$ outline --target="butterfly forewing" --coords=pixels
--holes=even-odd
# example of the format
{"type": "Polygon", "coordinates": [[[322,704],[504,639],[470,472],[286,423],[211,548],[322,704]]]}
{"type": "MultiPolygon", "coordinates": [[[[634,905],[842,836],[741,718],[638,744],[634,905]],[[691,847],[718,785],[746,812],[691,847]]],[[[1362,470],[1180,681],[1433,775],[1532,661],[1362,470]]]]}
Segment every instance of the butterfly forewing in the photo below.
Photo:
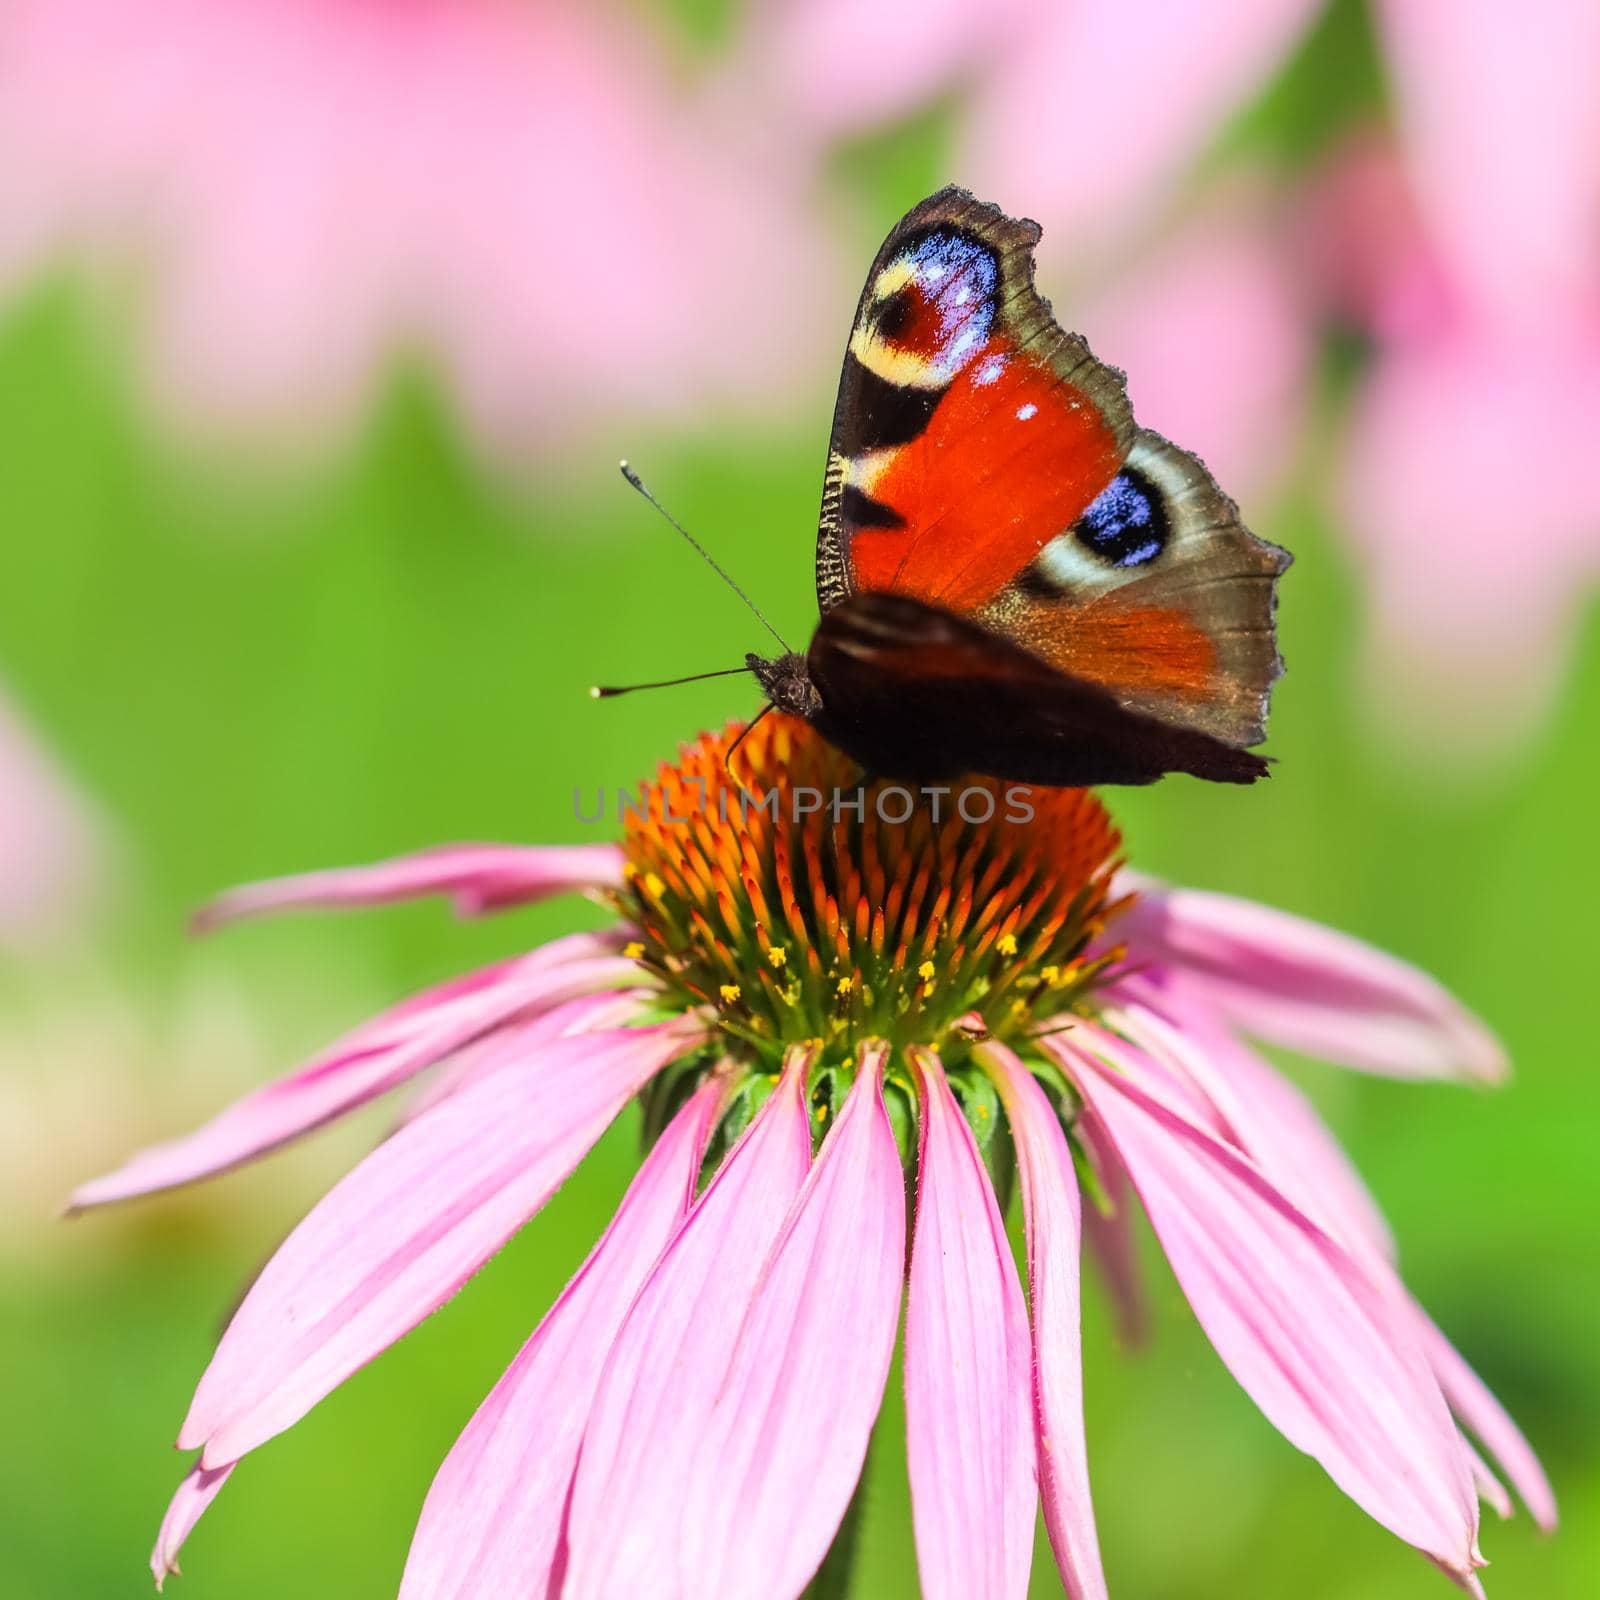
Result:
{"type": "Polygon", "coordinates": [[[958,189],[947,189],[911,211],[890,234],[869,272],[846,353],[830,446],[817,553],[817,596],[824,611],[855,591],[890,591],[968,612],[992,597],[1088,507],[1114,476],[1134,431],[1120,374],[1096,362],[1082,340],[1060,329],[1032,283],[1037,224],[1012,219],[958,189]]]}

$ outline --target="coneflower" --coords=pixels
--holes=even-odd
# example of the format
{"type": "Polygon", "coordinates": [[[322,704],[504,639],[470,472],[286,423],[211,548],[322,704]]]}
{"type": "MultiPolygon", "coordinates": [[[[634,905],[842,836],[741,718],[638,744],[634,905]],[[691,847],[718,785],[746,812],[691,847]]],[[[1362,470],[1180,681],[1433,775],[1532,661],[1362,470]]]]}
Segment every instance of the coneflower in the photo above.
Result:
{"type": "Polygon", "coordinates": [[[1546,1479],[1515,1425],[1401,1286],[1378,1210],[1309,1105],[1240,1040],[1241,1031],[1389,1075],[1494,1079],[1503,1065],[1493,1038],[1426,976],[1346,937],[1235,899],[1159,888],[1120,870],[1118,835],[1093,794],[971,782],[947,792],[857,786],[848,763],[803,725],[775,715],[752,729],[727,768],[736,730],[702,738],[646,787],[617,847],[461,847],[241,889],[211,907],[207,921],[293,906],[366,904],[442,891],[469,915],[578,889],[605,900],[618,920],[418,994],[183,1140],[148,1151],[72,1197],[80,1210],[232,1168],[430,1070],[399,1129],[328,1193],[278,1251],[243,1301],[200,1384],[177,1442],[201,1453],[163,1523],[152,1561],[158,1578],[234,1466],[439,1306],[541,1206],[630,1099],[641,1098],[649,1152],[609,1228],[458,1439],[427,1496],[400,1591],[405,1600],[535,1594],[580,1599],[797,1596],[829,1556],[859,1481],[904,1306],[908,1451],[922,1592],[954,1600],[1025,1595],[1039,1501],[1068,1594],[1104,1596],[1082,1427],[1078,1289],[1082,1182],[1091,1244],[1126,1293],[1128,1195],[1135,1192],[1215,1349],[1268,1418],[1361,1506],[1476,1594],[1478,1495],[1508,1512],[1507,1493],[1452,1420],[1455,1413],[1546,1526],[1556,1514],[1546,1479]],[[1019,1280],[1003,1221],[1017,1179],[1026,1229],[1028,1291],[1019,1280]]]}

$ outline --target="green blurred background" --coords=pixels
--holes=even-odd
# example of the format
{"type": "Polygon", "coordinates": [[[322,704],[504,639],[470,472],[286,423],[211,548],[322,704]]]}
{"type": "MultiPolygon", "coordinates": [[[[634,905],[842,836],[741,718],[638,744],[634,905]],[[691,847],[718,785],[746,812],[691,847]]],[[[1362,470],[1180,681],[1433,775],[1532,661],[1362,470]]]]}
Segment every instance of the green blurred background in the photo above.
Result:
{"type": "MultiPolygon", "coordinates": [[[[70,1187],[138,1145],[179,1131],[401,993],[573,926],[585,911],[561,905],[460,925],[435,904],[245,927],[202,945],[184,937],[186,911],[224,884],[459,839],[574,840],[597,836],[574,819],[573,787],[629,784],[698,728],[753,708],[744,684],[722,682],[596,707],[586,685],[723,665],[759,643],[749,618],[615,476],[624,452],[795,638],[809,630],[811,540],[831,393],[820,367],[769,422],[599,425],[512,478],[483,469],[423,362],[396,374],[354,441],[306,469],[191,451],[151,423],[132,389],[118,341],[69,271],[35,281],[0,319],[0,672],[96,817],[109,885],[69,937],[0,957],[9,1234],[0,1263],[0,1532],[7,1594],[35,1600],[147,1594],[145,1555],[182,1465],[166,1446],[243,1279],[339,1171],[386,1126],[383,1109],[203,1189],[62,1225],[51,1214],[70,1187]]],[[[1322,493],[1323,445],[1360,362],[1336,345],[1317,368],[1309,441],[1283,488],[1245,508],[1254,527],[1295,551],[1280,617],[1290,671],[1274,702],[1271,783],[1228,792],[1181,780],[1108,798],[1140,868],[1280,904],[1364,936],[1434,972],[1502,1033],[1517,1074],[1499,1093],[1379,1082],[1287,1061],[1328,1112],[1394,1223],[1410,1284],[1523,1425],[1551,1472],[1565,1519],[1553,1541],[1520,1519],[1484,1529],[1494,1596],[1590,1596],[1600,1571],[1593,998],[1600,635],[1590,621],[1545,734],[1489,771],[1447,777],[1384,746],[1351,688],[1363,595],[1322,493]]],[[[450,1442],[607,1219],[637,1156],[630,1114],[532,1226],[439,1315],[247,1462],[185,1549],[180,1596],[392,1595],[422,1496],[450,1442]]],[[[1444,1580],[1365,1518],[1257,1415],[1206,1346],[1153,1249],[1154,1339],[1144,1351],[1119,1350],[1099,1286],[1085,1292],[1088,1429],[1102,1548],[1118,1598],[1440,1596],[1444,1580]]],[[[1343,6],[1217,139],[1297,162],[1381,91],[1361,14],[1343,6]]],[[[940,110],[848,147],[826,180],[844,197],[841,253],[863,267],[888,221],[948,174],[949,118],[940,110]]],[[[914,1595],[914,1560],[895,1385],[873,1460],[859,1594],[914,1595]]],[[[1032,1593],[1061,1592],[1042,1539],[1032,1593]]],[[[841,347],[854,287],[832,305],[841,347]]],[[[721,11],[697,24],[715,44],[721,11]]]]}

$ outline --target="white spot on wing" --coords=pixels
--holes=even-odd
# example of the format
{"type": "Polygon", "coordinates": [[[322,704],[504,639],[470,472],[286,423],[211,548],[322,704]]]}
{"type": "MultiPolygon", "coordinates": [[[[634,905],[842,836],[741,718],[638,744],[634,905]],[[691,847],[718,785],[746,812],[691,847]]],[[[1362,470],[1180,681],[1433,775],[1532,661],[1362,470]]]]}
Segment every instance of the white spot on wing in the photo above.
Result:
{"type": "Polygon", "coordinates": [[[942,359],[947,365],[958,366],[966,355],[979,341],[980,334],[975,329],[968,327],[949,343],[942,355],[942,359]]]}
{"type": "Polygon", "coordinates": [[[1024,421],[1031,419],[1037,412],[1038,408],[1034,403],[1029,402],[1018,408],[1016,415],[1017,420],[1024,421]]]}

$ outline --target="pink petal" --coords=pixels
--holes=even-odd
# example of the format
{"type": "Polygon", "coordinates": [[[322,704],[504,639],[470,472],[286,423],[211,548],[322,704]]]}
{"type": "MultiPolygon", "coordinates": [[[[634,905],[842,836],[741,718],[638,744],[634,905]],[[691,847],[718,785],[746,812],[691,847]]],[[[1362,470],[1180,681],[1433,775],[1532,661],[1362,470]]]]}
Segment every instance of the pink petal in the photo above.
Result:
{"type": "Polygon", "coordinates": [[[409,1122],[446,1098],[491,1073],[522,1062],[528,1050],[551,1039],[630,1026],[644,1018],[643,1007],[652,994],[646,990],[624,990],[583,996],[557,1005],[518,1026],[496,1030],[455,1053],[417,1090],[398,1119],[397,1126],[409,1122]]]}
{"type": "Polygon", "coordinates": [[[617,1330],[641,1284],[693,1201],[703,1153],[726,1093],[720,1080],[705,1083],[675,1117],[637,1174],[605,1234],[462,1433],[434,1479],[414,1537],[401,1588],[401,1600],[472,1600],[485,1595],[545,1596],[559,1550],[564,1510],[595,1388],[617,1330]]]}
{"type": "Polygon", "coordinates": [[[182,1448],[204,1445],[207,1466],[223,1465],[289,1426],[332,1389],[445,1302],[548,1198],[628,1100],[655,1071],[696,1044],[695,1030],[677,1020],[661,1026],[555,1040],[517,1071],[500,1071],[448,1100],[388,1139],[324,1197],[272,1258],[238,1310],[202,1380],[179,1437],[182,1448]]]}
{"type": "Polygon", "coordinates": [[[1132,1189],[1126,1171],[1092,1113],[1086,1112],[1080,1117],[1076,1130],[1092,1161],[1100,1184],[1113,1210],[1108,1216],[1093,1204],[1083,1212],[1083,1238],[1111,1297],[1120,1339],[1129,1347],[1141,1346],[1148,1334],[1149,1309],[1140,1268],[1134,1226],[1132,1189]]]}
{"type": "Polygon", "coordinates": [[[806,1055],[794,1053],[777,1088],[696,1205],[640,1291],[607,1360],[587,1427],[572,1492],[565,1600],[638,1594],[666,1597],[702,1593],[677,1564],[691,1466],[704,1439],[764,1263],[809,1169],[811,1142],[805,1093],[806,1055]]]}
{"type": "Polygon", "coordinates": [[[370,866],[328,870],[252,883],[227,891],[194,916],[196,930],[207,930],[241,918],[290,908],[368,906],[439,893],[451,895],[461,916],[473,916],[571,891],[621,886],[622,852],[613,844],[555,847],[467,844],[435,847],[370,866]]]}
{"type": "Polygon", "coordinates": [[[448,980],[405,999],[351,1032],[340,1044],[347,1047],[385,1045],[401,1041],[415,1033],[418,1023],[432,1020],[426,1015],[443,1002],[490,990],[509,976],[619,953],[634,932],[623,925],[566,935],[521,956],[507,958],[448,980]]]}
{"type": "Polygon", "coordinates": [[[306,1066],[247,1095],[187,1137],[139,1152],[117,1171],[78,1188],[69,1199],[69,1211],[77,1211],[181,1185],[225,1171],[300,1136],[388,1090],[466,1044],[524,1012],[638,980],[638,964],[612,955],[560,962],[555,944],[520,960],[461,979],[363,1026],[306,1066]]]}
{"type": "Polygon", "coordinates": [[[1004,1104],[1017,1155],[1025,1214],[1033,1337],[1033,1382],[1039,1481],[1046,1525],[1069,1600],[1105,1600],[1106,1590],[1092,1507],[1083,1419],[1079,1287],[1080,1200],[1072,1156],[1058,1118],[1044,1091],[1013,1052],[998,1044],[980,1046],[976,1055],[993,1077],[1004,1104]]]}
{"type": "Polygon", "coordinates": [[[1487,1386],[1425,1313],[1413,1303],[1424,1349],[1452,1409],[1505,1472],[1539,1527],[1552,1532],[1558,1521],[1557,1505],[1549,1480],[1527,1440],[1487,1386]]]}
{"type": "Polygon", "coordinates": [[[1514,1514],[1514,1506],[1509,1493],[1470,1441],[1463,1439],[1463,1447],[1467,1454],[1474,1484],[1481,1502],[1490,1506],[1502,1520],[1509,1520],[1514,1514]]]}
{"type": "Polygon", "coordinates": [[[905,1357],[908,1453],[922,1594],[933,1600],[1025,1596],[1031,1562],[1036,1494],[1036,1456],[1032,1411],[1033,1380],[1026,1310],[1002,1219],[978,1149],[935,1055],[915,1048],[910,1053],[919,1080],[921,1125],[917,1210],[909,1280],[905,1357]]]}
{"type": "Polygon", "coordinates": [[[766,1261],[691,1467],[680,1541],[686,1595],[781,1600],[800,1593],[826,1555],[860,1476],[893,1354],[905,1264],[905,1194],[902,1167],[882,1096],[880,1053],[867,1059],[766,1261]]]}
{"type": "MultiPolygon", "coordinates": [[[[1412,1298],[1393,1269],[1394,1241],[1374,1201],[1334,1138],[1299,1090],[1215,1024],[1202,1008],[1162,994],[1149,980],[1131,980],[1120,992],[1149,996],[1166,1021],[1137,1002],[1110,1013],[1118,1027],[1146,1049],[1163,1049],[1178,1061],[1226,1120],[1232,1138],[1289,1200],[1324,1226],[1365,1264],[1376,1282],[1406,1314],[1451,1408],[1500,1462],[1541,1526],[1553,1527],[1557,1511],[1550,1486],[1530,1446],[1502,1407],[1412,1298]]],[[[1473,1472],[1486,1499],[1498,1509],[1507,1505],[1504,1491],[1483,1463],[1476,1461],[1473,1472]]]]}
{"type": "Polygon", "coordinates": [[[158,1591],[163,1589],[166,1577],[180,1572],[178,1556],[181,1547],[234,1469],[234,1462],[216,1469],[207,1469],[197,1462],[176,1491],[161,1524],[150,1562],[158,1591]]]}
{"type": "Polygon", "coordinates": [[[1116,927],[1134,959],[1170,965],[1230,1022],[1275,1044],[1344,1065],[1404,1078],[1500,1079],[1506,1069],[1503,1050],[1487,1028],[1422,971],[1363,942],[1291,914],[1226,895],[1195,890],[1162,888],[1125,873],[1118,886],[1140,890],[1116,927]]]}
{"type": "Polygon", "coordinates": [[[1150,1091],[1151,1080],[1134,1050],[1088,1026],[1045,1041],[1098,1114],[1128,1168],[1179,1282],[1218,1353],[1270,1421],[1295,1445],[1321,1462],[1335,1482],[1380,1523],[1417,1547],[1465,1584],[1476,1564],[1477,1509],[1468,1464],[1444,1401],[1406,1321],[1347,1251],[1282,1196],[1252,1163],[1150,1091]]]}
{"type": "Polygon", "coordinates": [[[1165,990],[1147,978],[1135,978],[1118,987],[1132,1002],[1107,1013],[1110,1020],[1148,1054],[1159,1053],[1173,1061],[1221,1118],[1230,1139],[1248,1154],[1288,1199],[1325,1226],[1350,1248],[1363,1247],[1384,1260],[1394,1260],[1394,1238],[1376,1203],[1344,1151],[1305,1096],[1282,1075],[1219,1025],[1207,1006],[1186,1000],[1182,989],[1165,990]]]}

